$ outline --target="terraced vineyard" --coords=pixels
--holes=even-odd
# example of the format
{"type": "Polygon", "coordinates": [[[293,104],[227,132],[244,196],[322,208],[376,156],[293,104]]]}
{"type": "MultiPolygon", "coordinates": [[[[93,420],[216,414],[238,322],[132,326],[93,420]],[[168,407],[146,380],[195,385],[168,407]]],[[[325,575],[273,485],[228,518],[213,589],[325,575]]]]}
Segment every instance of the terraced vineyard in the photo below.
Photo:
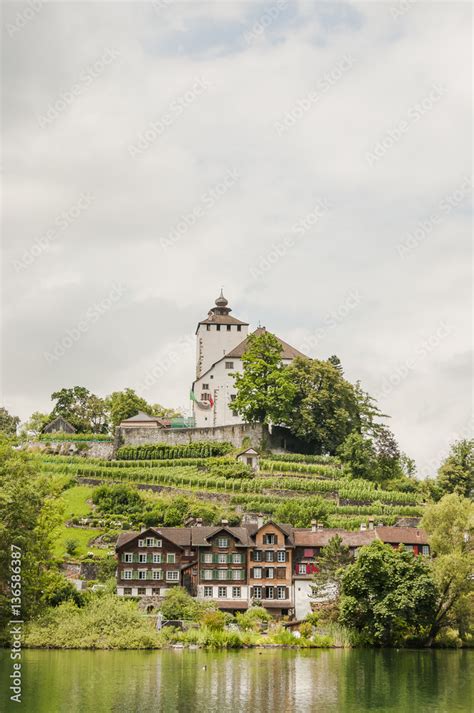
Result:
{"type": "MultiPolygon", "coordinates": [[[[41,454],[35,456],[41,469],[46,473],[59,476],[72,476],[80,483],[135,483],[139,488],[168,493],[192,495],[207,501],[218,500],[241,513],[264,513],[270,516],[288,512],[288,521],[295,517],[297,526],[308,526],[313,518],[323,518],[328,526],[356,529],[371,516],[385,525],[394,524],[399,517],[421,517],[423,504],[420,495],[415,491],[381,489],[379,485],[366,480],[355,480],[348,478],[338,460],[325,456],[306,456],[298,454],[286,454],[269,456],[261,460],[260,470],[256,475],[229,454],[217,456],[216,449],[203,446],[199,448],[162,449],[141,447],[121,453],[127,459],[110,461],[89,458],[41,454]],[[142,460],[132,460],[131,455],[141,456],[142,460]],[[200,455],[189,457],[192,452],[200,455]]],[[[228,449],[223,448],[220,452],[225,454],[228,449]]]]}

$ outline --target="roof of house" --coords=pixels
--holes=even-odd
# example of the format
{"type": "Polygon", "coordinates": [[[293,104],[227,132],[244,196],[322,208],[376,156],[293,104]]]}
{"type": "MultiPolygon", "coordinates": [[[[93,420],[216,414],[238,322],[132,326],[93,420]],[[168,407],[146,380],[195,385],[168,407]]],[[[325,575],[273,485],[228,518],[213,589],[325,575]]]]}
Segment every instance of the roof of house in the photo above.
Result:
{"type": "Polygon", "coordinates": [[[377,535],[383,542],[391,544],[410,544],[414,545],[419,544],[424,545],[429,543],[427,532],[419,528],[409,527],[392,527],[383,526],[374,528],[377,535]]]}
{"type": "Polygon", "coordinates": [[[154,422],[164,426],[166,425],[166,421],[157,417],[147,414],[141,411],[138,412],[138,413],[122,421],[121,424],[126,423],[133,423],[154,422]]]}
{"type": "MultiPolygon", "coordinates": [[[[281,359],[293,359],[297,357],[304,357],[304,354],[281,339],[276,335],[272,335],[276,337],[282,348],[281,359]]],[[[225,358],[241,358],[247,349],[249,344],[249,337],[248,337],[240,343],[232,350],[225,355],[225,358]]],[[[260,336],[268,331],[264,327],[258,327],[250,336],[254,336],[252,335],[260,336]]]]}
{"type": "Polygon", "coordinates": [[[119,534],[116,545],[116,550],[138,537],[144,535],[149,532],[160,536],[181,547],[186,547],[191,545],[191,539],[190,528],[168,527],[150,527],[138,532],[137,531],[122,533],[119,534]]]}
{"type": "Polygon", "coordinates": [[[66,419],[62,416],[58,416],[51,421],[43,427],[43,432],[47,433],[58,424],[61,424],[65,426],[69,432],[74,433],[77,429],[66,419]]]}
{"type": "Polygon", "coordinates": [[[259,454],[256,450],[252,448],[249,448],[237,454],[236,458],[243,455],[259,455],[259,454]]]}
{"type": "Polygon", "coordinates": [[[194,546],[202,546],[209,545],[209,539],[220,532],[224,530],[237,539],[244,545],[251,545],[250,533],[248,529],[244,527],[230,527],[226,525],[219,525],[217,526],[198,526],[189,528],[191,532],[191,544],[194,546]]]}
{"type": "Polygon", "coordinates": [[[206,319],[200,321],[197,325],[206,324],[230,324],[243,325],[247,326],[248,323],[240,320],[230,315],[229,314],[225,315],[210,313],[206,319]]]}
{"type": "Polygon", "coordinates": [[[349,531],[337,528],[326,528],[314,531],[308,529],[298,528],[293,530],[294,542],[296,546],[319,547],[325,547],[328,543],[330,539],[337,535],[341,537],[343,545],[351,547],[358,547],[369,544],[376,539],[375,530],[355,531],[349,531]]]}

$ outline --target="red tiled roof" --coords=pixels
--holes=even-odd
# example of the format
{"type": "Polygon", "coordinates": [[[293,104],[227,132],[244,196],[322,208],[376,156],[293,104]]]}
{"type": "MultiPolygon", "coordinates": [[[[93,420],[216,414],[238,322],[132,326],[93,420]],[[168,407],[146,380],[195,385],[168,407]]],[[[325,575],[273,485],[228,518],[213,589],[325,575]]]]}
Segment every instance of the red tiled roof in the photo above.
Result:
{"type": "Polygon", "coordinates": [[[410,544],[415,545],[419,544],[424,545],[429,543],[426,531],[418,528],[406,527],[389,527],[383,526],[381,527],[376,527],[375,531],[378,537],[384,542],[390,544],[410,544]]]}

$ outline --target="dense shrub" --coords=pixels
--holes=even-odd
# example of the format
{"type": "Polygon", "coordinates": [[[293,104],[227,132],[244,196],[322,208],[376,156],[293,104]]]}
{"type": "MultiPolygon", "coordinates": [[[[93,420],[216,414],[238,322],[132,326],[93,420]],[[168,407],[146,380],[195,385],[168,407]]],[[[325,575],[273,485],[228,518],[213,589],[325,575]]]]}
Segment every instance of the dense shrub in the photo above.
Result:
{"type": "Polygon", "coordinates": [[[195,457],[205,457],[221,456],[226,454],[233,450],[232,444],[224,442],[196,442],[183,445],[169,445],[165,443],[136,446],[123,446],[117,450],[117,460],[128,460],[171,459],[195,457]]]}
{"type": "Polygon", "coordinates": [[[38,435],[38,440],[46,442],[57,442],[61,441],[70,442],[95,441],[109,442],[113,442],[113,437],[107,434],[81,433],[66,433],[60,432],[58,433],[45,433],[38,435]]]}

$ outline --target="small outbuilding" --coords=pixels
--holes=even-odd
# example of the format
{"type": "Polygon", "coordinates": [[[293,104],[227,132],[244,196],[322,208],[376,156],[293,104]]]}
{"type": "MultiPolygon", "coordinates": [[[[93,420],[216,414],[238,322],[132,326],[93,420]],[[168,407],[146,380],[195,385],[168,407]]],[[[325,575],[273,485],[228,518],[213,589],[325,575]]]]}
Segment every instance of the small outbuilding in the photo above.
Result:
{"type": "Polygon", "coordinates": [[[76,429],[73,425],[62,416],[58,416],[44,427],[42,433],[75,433],[76,429]]]}
{"type": "Polygon", "coordinates": [[[139,411],[136,415],[124,420],[120,424],[120,428],[143,428],[160,429],[167,428],[169,424],[165,420],[139,411]]]}
{"type": "Polygon", "coordinates": [[[252,468],[254,471],[258,471],[259,469],[260,454],[256,450],[252,448],[248,448],[248,449],[238,454],[236,457],[237,460],[252,468]]]}

